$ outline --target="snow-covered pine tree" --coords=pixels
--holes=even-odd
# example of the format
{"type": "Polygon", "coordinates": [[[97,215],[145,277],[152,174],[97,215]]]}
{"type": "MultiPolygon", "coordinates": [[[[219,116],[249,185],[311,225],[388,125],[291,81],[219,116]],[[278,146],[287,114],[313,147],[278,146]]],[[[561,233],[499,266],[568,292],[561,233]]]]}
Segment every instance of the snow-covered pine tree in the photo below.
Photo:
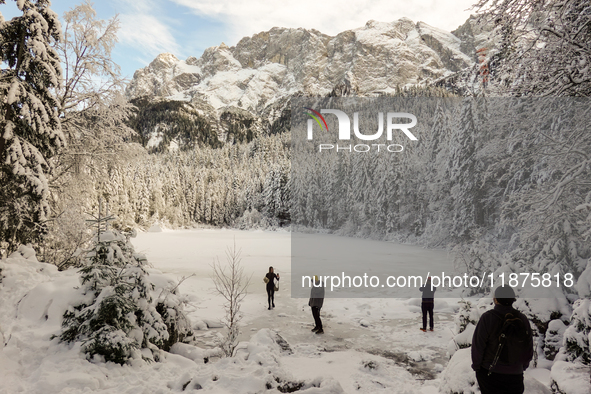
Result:
{"type": "Polygon", "coordinates": [[[265,181],[263,192],[264,196],[265,208],[265,214],[271,218],[275,217],[277,210],[277,206],[276,195],[278,194],[279,184],[279,179],[278,170],[277,166],[273,166],[267,174],[265,181]]]}
{"type": "Polygon", "coordinates": [[[279,164],[272,167],[268,173],[265,181],[264,188],[265,213],[270,219],[274,220],[278,219],[280,224],[289,219],[288,202],[288,192],[287,188],[288,180],[288,171],[279,164]]]}
{"type": "Polygon", "coordinates": [[[49,8],[50,0],[19,0],[16,5],[23,14],[5,22],[0,14],[0,61],[3,65],[0,87],[0,128],[3,132],[0,136],[0,229],[0,241],[5,242],[9,253],[22,244],[37,241],[46,232],[46,222],[49,212],[48,200],[49,190],[47,175],[51,170],[50,160],[66,142],[61,130],[58,106],[54,93],[62,81],[60,59],[53,45],[61,39],[61,29],[57,15],[49,8]]]}
{"type": "Polygon", "coordinates": [[[144,255],[136,254],[129,240],[130,234],[124,234],[114,229],[103,231],[103,224],[111,218],[103,218],[99,215],[97,232],[93,241],[94,245],[87,254],[81,271],[81,284],[86,297],[83,303],[69,308],[64,315],[60,339],[65,342],[81,341],[84,352],[90,357],[101,356],[104,360],[122,364],[133,358],[159,359],[158,349],[167,349],[171,347],[170,338],[173,334],[178,341],[189,331],[189,326],[178,323],[183,315],[182,306],[173,296],[159,308],[168,315],[163,318],[157,310],[151,292],[154,288],[144,267],[146,261],[144,255]]]}
{"type": "Polygon", "coordinates": [[[450,120],[453,107],[453,102],[446,102],[442,101],[437,104],[432,128],[427,137],[427,152],[430,152],[430,160],[427,166],[424,182],[428,188],[428,208],[429,214],[428,223],[426,227],[426,235],[430,243],[437,245],[447,241],[448,235],[447,229],[450,225],[451,209],[452,200],[450,190],[451,189],[450,176],[451,171],[449,158],[452,147],[449,141],[452,134],[452,123],[450,120]]]}
{"type": "MultiPolygon", "coordinates": [[[[510,155],[502,159],[506,166],[504,192],[508,197],[502,208],[501,225],[519,229],[519,247],[512,252],[513,260],[532,267],[536,272],[571,274],[576,278],[583,272],[591,252],[584,232],[589,228],[586,220],[585,195],[589,195],[589,161],[585,155],[591,145],[591,139],[585,118],[589,113],[588,105],[576,100],[541,99],[525,107],[522,122],[528,126],[515,130],[507,140],[510,155]]],[[[563,287],[564,293],[574,293],[574,287],[563,287]]]]}
{"type": "Polygon", "coordinates": [[[438,154],[441,150],[443,146],[442,142],[445,140],[449,131],[449,117],[447,112],[444,108],[446,104],[443,102],[437,102],[437,104],[433,121],[433,125],[429,134],[427,134],[424,146],[428,161],[427,166],[431,173],[436,164],[435,160],[438,154]]]}
{"type": "Polygon", "coordinates": [[[478,193],[477,164],[475,157],[477,132],[478,127],[476,117],[476,100],[467,97],[463,102],[458,124],[451,138],[450,164],[450,178],[452,186],[451,191],[453,202],[452,210],[453,216],[450,231],[455,239],[471,240],[471,231],[475,229],[477,223],[479,198],[478,193]]]}

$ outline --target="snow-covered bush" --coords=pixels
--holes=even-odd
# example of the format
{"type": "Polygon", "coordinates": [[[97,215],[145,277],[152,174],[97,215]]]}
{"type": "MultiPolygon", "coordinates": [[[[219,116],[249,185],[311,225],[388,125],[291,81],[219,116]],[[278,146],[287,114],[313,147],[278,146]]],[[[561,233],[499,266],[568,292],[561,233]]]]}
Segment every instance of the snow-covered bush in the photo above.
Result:
{"type": "Polygon", "coordinates": [[[456,327],[456,331],[458,334],[463,332],[469,324],[476,325],[479,317],[471,301],[466,300],[462,300],[458,302],[460,304],[460,308],[454,319],[456,327]]]}
{"type": "Polygon", "coordinates": [[[84,215],[82,214],[83,208],[70,199],[62,203],[67,207],[57,207],[55,202],[53,208],[62,212],[48,223],[48,231],[42,242],[42,254],[40,258],[43,262],[56,265],[61,270],[73,267],[80,267],[82,259],[84,258],[84,250],[92,236],[92,232],[88,230],[84,215]]]}
{"type": "Polygon", "coordinates": [[[88,252],[81,270],[81,282],[86,298],[84,302],[68,309],[64,314],[60,340],[67,342],[81,341],[84,352],[90,357],[97,355],[102,357],[106,360],[122,364],[132,358],[159,359],[159,349],[170,347],[170,336],[166,321],[178,323],[180,310],[174,308],[163,308],[164,318],[157,310],[151,294],[154,288],[144,267],[146,261],[144,256],[134,253],[133,247],[126,236],[114,230],[98,233],[94,240],[94,248],[88,252]]]}
{"type": "Polygon", "coordinates": [[[486,311],[492,307],[492,299],[488,298],[482,298],[476,302],[474,302],[467,300],[462,300],[458,302],[460,304],[460,308],[454,319],[455,323],[455,337],[448,343],[447,352],[448,357],[452,357],[457,350],[471,347],[473,334],[481,315],[486,311]]]}
{"type": "Polygon", "coordinates": [[[31,244],[27,244],[29,245],[19,245],[18,249],[9,256],[9,258],[23,258],[31,261],[38,262],[36,255],[36,253],[31,244]]]}
{"type": "Polygon", "coordinates": [[[471,347],[473,335],[476,327],[472,324],[471,323],[466,326],[465,330],[460,333],[454,337],[454,341],[459,349],[462,349],[471,347]]]}
{"type": "Polygon", "coordinates": [[[553,393],[560,394],[587,394],[591,392],[591,381],[590,379],[591,367],[563,361],[555,361],[552,367],[550,377],[551,381],[550,385],[553,393]]]}
{"type": "Polygon", "coordinates": [[[470,301],[461,299],[458,303],[460,304],[460,308],[454,319],[455,323],[455,332],[456,334],[449,343],[447,349],[447,353],[448,357],[452,357],[457,350],[467,348],[471,346],[472,336],[479,317],[478,311],[474,304],[470,301]]]}
{"type": "Polygon", "coordinates": [[[440,392],[450,394],[475,394],[480,392],[474,371],[471,368],[471,349],[460,349],[453,355],[448,364],[446,369],[443,374],[443,380],[440,392]]]}
{"type": "Polygon", "coordinates": [[[556,319],[549,322],[547,331],[545,336],[544,343],[544,354],[547,360],[554,360],[555,357],[559,350],[562,345],[564,332],[565,332],[566,328],[565,324],[559,319],[556,319]]]}
{"type": "MultiPolygon", "coordinates": [[[[564,331],[562,346],[559,352],[556,356],[551,372],[551,387],[554,393],[565,394],[585,394],[591,392],[591,381],[589,378],[591,370],[591,351],[590,347],[591,339],[591,300],[587,299],[580,299],[575,302],[570,324],[564,331]]],[[[551,324],[548,331],[554,330],[554,324],[551,324]]]]}
{"type": "Polygon", "coordinates": [[[591,351],[590,347],[591,339],[591,299],[580,299],[575,302],[570,324],[564,333],[564,339],[563,346],[557,359],[580,363],[587,365],[591,365],[591,351]]]}
{"type": "MultiPolygon", "coordinates": [[[[568,300],[561,289],[555,288],[553,289],[544,289],[547,293],[547,298],[534,299],[518,298],[513,307],[524,313],[529,320],[531,324],[532,331],[535,342],[538,338],[542,338],[547,334],[550,322],[557,319],[562,319],[566,321],[570,315],[572,310],[568,300]]],[[[535,347],[534,358],[534,363],[537,362],[538,353],[542,352],[546,353],[545,346],[545,342],[541,340],[539,348],[535,347]]]]}
{"type": "Polygon", "coordinates": [[[164,341],[162,349],[168,351],[174,344],[182,341],[187,337],[192,335],[191,323],[184,313],[184,306],[186,302],[185,298],[178,293],[178,284],[177,286],[164,288],[156,301],[156,310],[162,318],[166,326],[168,334],[168,339],[164,341]]]}

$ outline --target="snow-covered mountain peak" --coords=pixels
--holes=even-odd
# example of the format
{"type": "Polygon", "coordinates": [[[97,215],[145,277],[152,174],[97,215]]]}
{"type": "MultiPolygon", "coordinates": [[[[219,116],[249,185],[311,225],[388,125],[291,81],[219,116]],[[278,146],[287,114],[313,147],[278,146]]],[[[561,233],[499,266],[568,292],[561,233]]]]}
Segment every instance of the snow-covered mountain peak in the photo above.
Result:
{"type": "Polygon", "coordinates": [[[161,54],[147,67],[137,71],[126,92],[130,98],[146,96],[191,101],[198,100],[209,104],[217,109],[233,106],[258,114],[264,108],[297,92],[306,95],[326,95],[346,85],[348,91],[360,95],[373,95],[400,87],[427,83],[474,65],[473,45],[463,45],[464,41],[474,39],[467,32],[464,39],[422,22],[416,23],[406,17],[390,22],[368,21],[365,26],[330,36],[313,29],[276,27],[241,39],[233,48],[224,44],[206,49],[200,58],[190,57],[183,61],[170,54],[161,54]]]}
{"type": "Polygon", "coordinates": [[[172,66],[180,60],[173,54],[171,53],[161,53],[150,63],[149,67],[156,70],[162,69],[164,68],[168,68],[172,66]]]}
{"type": "Polygon", "coordinates": [[[230,49],[223,42],[221,45],[213,47],[207,48],[200,59],[194,64],[200,67],[203,75],[212,76],[219,72],[237,71],[242,69],[242,65],[234,58],[230,49]]]}
{"type": "Polygon", "coordinates": [[[368,21],[363,28],[353,29],[357,32],[366,31],[370,31],[379,34],[381,34],[404,40],[408,34],[410,32],[415,29],[415,23],[410,19],[405,17],[392,22],[381,22],[373,20],[368,21]]]}

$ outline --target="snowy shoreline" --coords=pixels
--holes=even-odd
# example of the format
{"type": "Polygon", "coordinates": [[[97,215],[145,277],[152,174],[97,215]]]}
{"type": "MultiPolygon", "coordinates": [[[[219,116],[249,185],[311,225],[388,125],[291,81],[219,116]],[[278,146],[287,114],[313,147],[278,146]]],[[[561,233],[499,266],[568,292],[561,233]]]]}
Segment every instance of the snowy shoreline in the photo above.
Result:
{"type": "MultiPolygon", "coordinates": [[[[40,393],[117,392],[158,393],[183,391],[183,387],[201,388],[212,393],[264,392],[299,387],[300,392],[317,393],[363,392],[437,393],[441,382],[441,374],[447,361],[448,346],[453,336],[454,312],[458,309],[454,299],[437,300],[435,333],[420,332],[420,299],[328,299],[322,311],[326,335],[318,336],[310,332],[313,323],[306,299],[290,298],[287,279],[276,296],[276,309],[267,311],[262,277],[267,267],[272,265],[287,277],[290,271],[290,233],[226,230],[182,230],[157,233],[141,233],[133,241],[136,251],[145,253],[153,267],[149,269],[150,278],[158,287],[167,281],[196,273],[181,284],[180,290],[189,300],[186,311],[193,325],[195,336],[194,344],[175,346],[162,362],[148,363],[137,359],[123,366],[97,360],[87,361],[78,344],[66,345],[51,337],[59,333],[62,315],[68,304],[80,296],[77,270],[58,271],[54,266],[37,262],[34,256],[13,257],[2,261],[4,280],[0,292],[0,326],[5,341],[0,356],[0,393],[40,393]],[[248,297],[244,300],[240,344],[235,358],[223,359],[204,357],[221,334],[222,300],[212,292],[211,264],[216,256],[222,260],[225,248],[235,241],[242,253],[245,270],[252,278],[248,297]]],[[[549,374],[537,371],[534,376],[543,379],[549,374]]]]}

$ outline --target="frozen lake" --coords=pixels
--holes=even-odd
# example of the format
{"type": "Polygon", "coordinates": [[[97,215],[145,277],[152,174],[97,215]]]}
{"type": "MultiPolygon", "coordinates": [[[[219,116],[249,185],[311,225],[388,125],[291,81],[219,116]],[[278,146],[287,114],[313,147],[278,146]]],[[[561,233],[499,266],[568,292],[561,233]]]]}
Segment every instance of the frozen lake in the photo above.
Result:
{"type": "MultiPolygon", "coordinates": [[[[327,298],[321,312],[326,335],[318,336],[310,333],[313,323],[307,298],[291,298],[291,234],[287,232],[275,232],[199,229],[140,233],[133,241],[136,250],[146,254],[153,268],[178,278],[195,274],[180,285],[181,292],[190,296],[189,316],[194,321],[204,320],[210,323],[223,317],[223,299],[215,294],[211,276],[211,265],[217,257],[224,264],[226,249],[235,243],[240,250],[245,273],[251,277],[249,292],[242,305],[243,319],[241,340],[248,340],[252,333],[264,328],[271,328],[280,334],[291,346],[302,353],[298,357],[289,357],[290,368],[301,370],[302,374],[312,376],[317,373],[318,363],[310,363],[310,349],[320,348],[330,352],[353,351],[387,355],[393,359],[405,360],[410,364],[402,366],[414,370],[417,379],[432,378],[446,361],[445,353],[447,345],[452,338],[453,314],[457,304],[457,299],[436,299],[436,331],[432,333],[420,332],[420,292],[416,292],[416,298],[327,298]],[[280,289],[275,295],[276,309],[267,310],[267,300],[263,278],[270,265],[281,275],[280,289]],[[417,361],[408,359],[409,352],[417,361]]],[[[445,251],[426,250],[419,247],[329,235],[321,235],[314,238],[314,242],[320,242],[331,247],[355,250],[372,249],[373,257],[389,263],[395,262],[403,272],[413,273],[418,264],[428,268],[450,270],[451,266],[445,251]]],[[[212,346],[218,330],[197,331],[203,347],[212,346]]],[[[425,386],[425,392],[436,392],[425,386]]],[[[334,357],[327,354],[321,357],[334,357]]]]}
{"type": "MultiPolygon", "coordinates": [[[[379,289],[362,289],[352,295],[356,297],[363,294],[372,297],[378,296],[387,275],[404,276],[419,275],[424,278],[430,273],[453,272],[453,266],[445,250],[430,250],[416,246],[323,234],[298,234],[294,237],[288,232],[247,231],[203,229],[140,233],[133,241],[136,250],[146,254],[150,263],[160,271],[181,277],[194,274],[192,281],[211,278],[213,260],[217,258],[224,264],[226,250],[235,243],[237,249],[241,249],[242,264],[248,276],[254,276],[249,291],[254,294],[264,292],[264,286],[259,284],[271,265],[281,276],[281,294],[290,293],[292,285],[300,284],[302,274],[321,275],[346,273],[351,276],[367,274],[380,276],[382,283],[379,289]],[[294,257],[295,276],[292,283],[292,253],[294,257]]],[[[387,295],[399,298],[418,297],[417,289],[400,289],[390,289],[387,295]]],[[[302,298],[308,297],[309,289],[294,288],[293,295],[302,298]]],[[[344,289],[331,293],[327,292],[327,297],[346,297],[351,295],[344,289]]],[[[456,294],[444,294],[448,297],[456,294]]]]}

